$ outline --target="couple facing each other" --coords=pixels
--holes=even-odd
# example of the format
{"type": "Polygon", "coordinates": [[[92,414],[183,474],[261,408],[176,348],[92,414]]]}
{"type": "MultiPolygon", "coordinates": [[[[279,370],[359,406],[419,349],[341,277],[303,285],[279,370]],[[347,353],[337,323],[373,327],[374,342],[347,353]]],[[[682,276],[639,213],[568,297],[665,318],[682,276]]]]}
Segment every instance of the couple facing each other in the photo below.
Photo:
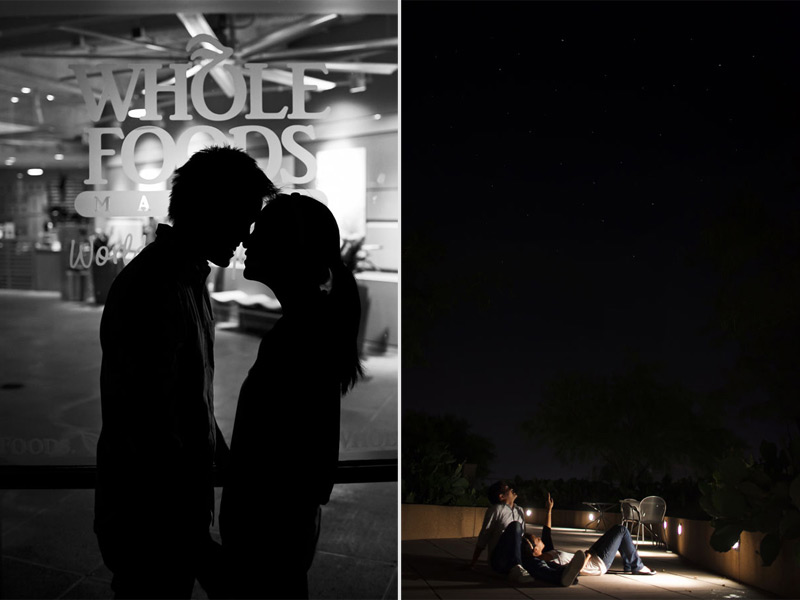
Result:
{"type": "Polygon", "coordinates": [[[514,503],[518,496],[511,486],[501,480],[491,485],[488,490],[490,505],[487,509],[469,568],[474,568],[484,548],[488,548],[489,564],[494,571],[507,575],[516,583],[523,583],[529,578],[563,586],[569,586],[576,582],[579,575],[603,575],[610,569],[618,551],[621,555],[624,572],[635,575],[655,575],[654,571],[644,565],[633,543],[628,529],[621,525],[613,526],[586,551],[582,550],[572,553],[555,549],[552,538],[552,510],[554,503],[548,492],[546,502],[547,514],[541,537],[526,534],[524,510],[514,503]]]}
{"type": "Polygon", "coordinates": [[[100,327],[102,352],[101,383],[102,428],[98,445],[94,528],[105,564],[113,573],[112,588],[117,598],[190,598],[196,578],[211,598],[302,598],[308,596],[307,577],[319,534],[320,506],[329,502],[338,462],[340,399],[363,374],[357,347],[360,306],[355,280],[341,260],[339,231],[333,215],[322,203],[301,194],[281,194],[248,154],[233,147],[210,147],[195,154],[174,175],[169,208],[170,225],[159,224],[155,241],[144,248],[117,276],[108,295],[100,327]],[[263,338],[254,363],[241,387],[230,448],[214,417],[214,321],[206,281],[210,262],[226,268],[240,242],[247,248],[244,277],[267,284],[280,301],[283,316],[263,338]],[[214,519],[213,465],[222,472],[223,488],[219,518],[222,546],[213,541],[208,530],[214,519]]]}

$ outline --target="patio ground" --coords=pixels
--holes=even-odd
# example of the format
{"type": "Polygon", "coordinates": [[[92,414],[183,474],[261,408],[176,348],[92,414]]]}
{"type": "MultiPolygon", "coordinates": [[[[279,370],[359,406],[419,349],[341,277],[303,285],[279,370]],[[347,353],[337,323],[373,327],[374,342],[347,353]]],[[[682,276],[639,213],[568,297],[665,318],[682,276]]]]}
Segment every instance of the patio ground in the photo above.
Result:
{"type": "MultiPolygon", "coordinates": [[[[753,599],[776,598],[772,594],[703,570],[689,563],[676,554],[653,548],[648,542],[640,545],[640,554],[646,565],[658,572],[654,577],[623,575],[619,555],[608,574],[600,577],[580,576],[576,585],[564,588],[538,582],[514,584],[505,577],[494,573],[487,564],[485,551],[474,570],[465,568],[473,554],[476,538],[458,538],[454,539],[406,540],[402,542],[401,596],[404,600],[427,599],[525,599],[548,600],[562,598],[639,600],[692,598],[701,599],[753,599]]],[[[595,532],[563,528],[553,528],[553,537],[556,548],[572,552],[589,547],[598,536],[595,532]]]]}

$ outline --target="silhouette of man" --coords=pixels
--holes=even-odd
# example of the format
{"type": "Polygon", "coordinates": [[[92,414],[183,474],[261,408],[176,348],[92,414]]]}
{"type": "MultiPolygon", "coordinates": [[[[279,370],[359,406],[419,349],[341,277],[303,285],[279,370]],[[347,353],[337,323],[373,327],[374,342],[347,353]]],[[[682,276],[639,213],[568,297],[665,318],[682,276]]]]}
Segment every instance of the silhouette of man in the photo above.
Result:
{"type": "Polygon", "coordinates": [[[265,200],[278,192],[250,155],[231,147],[210,147],[195,154],[174,175],[169,208],[172,225],[159,224],[155,241],[142,250],[117,276],[108,294],[100,329],[102,352],[101,383],[102,427],[97,452],[97,481],[94,527],[104,561],[113,574],[112,588],[116,598],[190,598],[196,577],[212,595],[214,554],[220,550],[208,534],[214,511],[213,463],[223,466],[228,447],[216,423],[213,404],[214,326],[206,279],[210,271],[208,260],[221,267],[227,266],[240,242],[247,236],[265,200]]]}

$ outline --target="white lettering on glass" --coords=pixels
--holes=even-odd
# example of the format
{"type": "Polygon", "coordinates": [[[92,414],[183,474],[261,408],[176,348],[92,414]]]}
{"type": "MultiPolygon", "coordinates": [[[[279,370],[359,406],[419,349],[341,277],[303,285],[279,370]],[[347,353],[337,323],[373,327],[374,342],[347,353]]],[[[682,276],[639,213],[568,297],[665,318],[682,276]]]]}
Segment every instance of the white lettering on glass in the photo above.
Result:
{"type": "MultiPolygon", "coordinates": [[[[174,75],[171,80],[159,83],[157,76],[166,66],[155,63],[105,63],[96,65],[76,64],[69,66],[75,74],[91,119],[94,123],[101,119],[106,106],[110,105],[117,120],[124,121],[133,104],[137,81],[143,79],[145,115],[139,118],[144,122],[163,121],[164,117],[159,111],[158,98],[167,94],[174,96],[173,112],[168,119],[174,121],[191,121],[190,106],[203,119],[217,123],[228,121],[246,111],[245,120],[313,120],[328,117],[330,106],[319,112],[310,112],[306,106],[308,91],[317,89],[315,85],[306,84],[306,72],[313,70],[328,73],[325,63],[290,63],[291,77],[291,108],[284,106],[272,112],[265,112],[263,108],[263,74],[267,64],[248,63],[241,67],[233,62],[233,50],[224,46],[213,36],[202,34],[191,39],[186,46],[191,62],[167,65],[174,75]],[[220,69],[226,72],[231,105],[219,113],[219,106],[209,107],[204,92],[206,79],[220,69]],[[126,68],[132,72],[125,89],[120,89],[113,72],[126,68]],[[100,73],[99,82],[102,88],[98,93],[94,88],[99,79],[89,76],[90,71],[100,73]]],[[[89,174],[84,184],[99,186],[109,183],[102,173],[102,158],[116,155],[114,149],[103,146],[104,136],[122,140],[120,155],[124,175],[135,184],[152,184],[168,181],[177,166],[187,159],[191,138],[202,131],[218,144],[231,143],[246,150],[250,133],[266,140],[268,155],[267,177],[274,178],[280,173],[284,184],[305,184],[316,177],[316,158],[298,142],[297,136],[302,135],[311,140],[315,138],[313,125],[296,125],[285,128],[280,135],[268,128],[256,124],[231,128],[227,134],[216,126],[202,125],[188,128],[175,140],[168,131],[153,125],[145,125],[124,133],[121,127],[97,127],[88,129],[89,159],[89,174]],[[138,140],[146,134],[156,136],[163,151],[163,162],[160,172],[155,178],[145,179],[140,175],[135,163],[135,151],[138,140]],[[305,166],[305,172],[294,177],[280,167],[284,150],[305,166]]],[[[105,209],[119,192],[109,191],[110,196],[96,202],[96,210],[105,209]]]]}

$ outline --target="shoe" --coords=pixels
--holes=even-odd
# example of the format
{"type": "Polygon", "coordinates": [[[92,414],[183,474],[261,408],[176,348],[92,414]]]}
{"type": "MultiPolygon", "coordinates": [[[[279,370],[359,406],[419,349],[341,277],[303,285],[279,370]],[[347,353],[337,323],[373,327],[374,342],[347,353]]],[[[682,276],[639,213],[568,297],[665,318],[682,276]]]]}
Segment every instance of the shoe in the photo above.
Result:
{"type": "Polygon", "coordinates": [[[565,567],[561,575],[560,586],[567,587],[573,584],[584,565],[586,561],[586,556],[584,550],[578,550],[575,554],[572,560],[565,567]]]}
{"type": "Polygon", "coordinates": [[[657,572],[643,565],[642,569],[632,571],[631,573],[632,575],[636,575],[651,576],[656,574],[657,572]]]}
{"type": "Polygon", "coordinates": [[[508,575],[509,580],[515,583],[522,583],[530,580],[530,576],[526,569],[524,569],[521,564],[516,564],[510,571],[508,575]]]}

